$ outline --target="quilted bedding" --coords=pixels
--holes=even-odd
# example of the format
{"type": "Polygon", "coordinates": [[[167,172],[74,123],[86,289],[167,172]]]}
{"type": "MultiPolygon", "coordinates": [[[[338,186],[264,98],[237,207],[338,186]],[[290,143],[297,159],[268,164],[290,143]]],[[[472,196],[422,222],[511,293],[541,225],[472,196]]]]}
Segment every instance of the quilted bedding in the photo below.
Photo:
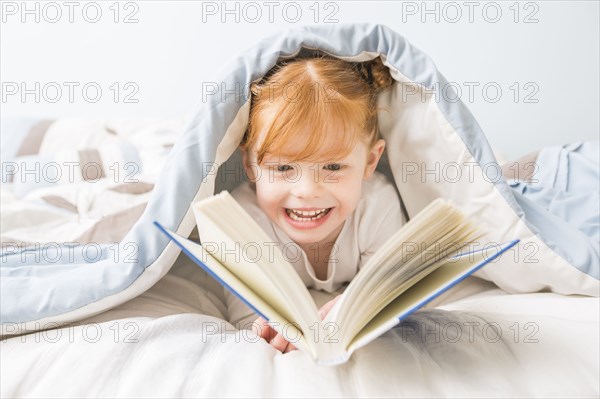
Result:
{"type": "MultiPolygon", "coordinates": [[[[479,272],[368,346],[356,352],[349,363],[333,368],[316,366],[299,350],[283,355],[245,330],[236,330],[229,322],[221,287],[190,262],[151,225],[154,220],[185,236],[195,227],[189,203],[240,183],[223,179],[222,169],[234,170],[240,161],[236,149],[247,124],[249,98],[223,92],[202,101],[190,118],[166,121],[18,121],[8,137],[3,124],[1,262],[2,396],[436,396],[598,396],[600,365],[598,224],[596,212],[577,225],[531,194],[541,191],[485,174],[497,160],[477,122],[461,102],[435,101],[427,89],[446,81],[430,59],[398,34],[379,24],[354,24],[331,27],[302,27],[264,40],[232,62],[219,79],[228,87],[243,86],[263,76],[280,57],[293,55],[303,48],[319,48],[348,61],[363,61],[380,56],[396,81],[392,89],[381,94],[379,102],[395,111],[380,118],[380,130],[387,143],[387,161],[381,169],[396,185],[410,217],[436,197],[447,197],[478,218],[487,230],[486,243],[521,238],[520,248],[479,272]],[[404,173],[406,164],[430,166],[435,162],[467,165],[475,173],[457,181],[423,181],[419,175],[404,173]],[[36,169],[46,178],[35,180],[26,172],[36,169]],[[62,165],[60,176],[49,175],[54,164],[62,165]],[[406,96],[407,86],[415,96],[406,96]]],[[[331,297],[322,291],[310,292],[319,306],[331,297]]],[[[598,198],[595,187],[585,198],[598,198]]],[[[564,201],[568,209],[585,209],[564,201]]]]}

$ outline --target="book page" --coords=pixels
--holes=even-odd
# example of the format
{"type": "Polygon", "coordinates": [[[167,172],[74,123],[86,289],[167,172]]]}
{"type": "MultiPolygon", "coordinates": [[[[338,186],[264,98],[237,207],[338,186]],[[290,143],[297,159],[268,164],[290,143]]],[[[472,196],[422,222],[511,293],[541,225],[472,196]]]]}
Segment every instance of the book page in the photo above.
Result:
{"type": "Polygon", "coordinates": [[[476,227],[459,210],[446,200],[436,199],[418,214],[384,244],[359,272],[348,286],[337,312],[332,318],[338,323],[342,334],[342,339],[345,343],[362,330],[369,320],[409,287],[444,263],[447,258],[454,255],[475,236],[476,227]]]}
{"type": "MultiPolygon", "coordinates": [[[[173,241],[179,245],[189,257],[209,274],[255,311],[265,317],[273,328],[300,349],[305,351],[316,358],[315,347],[310,341],[307,342],[301,331],[291,323],[276,309],[272,306],[246,284],[230,271],[200,245],[173,232],[160,226],[170,237],[173,241]]],[[[254,279],[253,283],[260,285],[260,283],[254,279]]]]}
{"type": "Polygon", "coordinates": [[[348,350],[353,350],[369,342],[398,323],[414,310],[419,308],[449,288],[480,267],[490,259],[485,250],[481,250],[468,255],[446,262],[436,270],[409,288],[401,295],[389,304],[366,325],[351,341],[348,345],[348,350]]]}
{"type": "Polygon", "coordinates": [[[223,191],[216,195],[191,205],[196,217],[201,243],[205,250],[216,258],[235,275],[242,280],[285,318],[298,324],[302,332],[307,333],[310,327],[320,320],[316,306],[307,288],[291,264],[286,260],[281,251],[259,225],[227,191],[223,191]]]}

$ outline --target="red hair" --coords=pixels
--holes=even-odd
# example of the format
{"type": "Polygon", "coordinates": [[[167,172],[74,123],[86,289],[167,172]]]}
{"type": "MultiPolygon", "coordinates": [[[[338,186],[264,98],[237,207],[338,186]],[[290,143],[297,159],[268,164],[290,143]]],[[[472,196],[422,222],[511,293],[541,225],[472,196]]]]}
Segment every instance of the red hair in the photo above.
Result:
{"type": "Polygon", "coordinates": [[[379,58],[363,63],[353,63],[325,55],[319,55],[306,58],[299,57],[277,63],[259,83],[253,83],[251,87],[252,97],[248,128],[240,146],[244,150],[253,149],[257,144],[262,132],[264,138],[257,149],[257,160],[260,165],[266,154],[281,154],[294,161],[314,160],[321,156],[327,159],[341,159],[348,155],[361,139],[370,149],[379,137],[378,131],[376,102],[378,93],[393,83],[391,75],[379,58]],[[307,141],[292,153],[283,151],[298,133],[307,130],[307,141]],[[326,141],[337,145],[327,145],[327,151],[323,151],[326,141]],[[328,138],[325,133],[332,133],[336,136],[328,138]]]}

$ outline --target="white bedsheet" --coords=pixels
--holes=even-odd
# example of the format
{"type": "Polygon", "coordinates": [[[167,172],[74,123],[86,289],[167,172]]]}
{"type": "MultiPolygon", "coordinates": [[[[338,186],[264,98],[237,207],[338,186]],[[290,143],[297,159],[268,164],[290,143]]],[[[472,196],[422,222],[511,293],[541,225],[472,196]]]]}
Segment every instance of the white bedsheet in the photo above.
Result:
{"type": "MultiPolygon", "coordinates": [[[[237,396],[248,397],[311,396],[326,397],[353,396],[495,397],[518,396],[554,397],[560,396],[599,397],[599,298],[567,297],[552,293],[509,295],[478,278],[467,280],[429,306],[353,355],[350,362],[338,367],[316,366],[307,355],[299,351],[282,354],[247,330],[238,331],[225,321],[226,311],[220,297],[220,288],[200,269],[180,259],[170,273],[147,292],[125,304],[73,326],[10,338],[1,343],[2,397],[175,397],[237,396]]],[[[327,301],[327,296],[314,291],[315,301],[327,301]]]]}

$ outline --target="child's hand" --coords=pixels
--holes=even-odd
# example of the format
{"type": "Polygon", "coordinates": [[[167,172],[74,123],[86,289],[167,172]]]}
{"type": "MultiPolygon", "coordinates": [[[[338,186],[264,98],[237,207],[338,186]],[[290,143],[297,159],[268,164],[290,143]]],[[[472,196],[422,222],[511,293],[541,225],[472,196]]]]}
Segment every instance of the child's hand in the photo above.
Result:
{"type": "MultiPolygon", "coordinates": [[[[284,354],[297,349],[293,344],[288,342],[284,337],[271,327],[263,317],[258,317],[252,325],[252,329],[255,333],[268,342],[278,350],[284,354]]],[[[338,295],[320,308],[319,315],[323,320],[339,299],[341,295],[338,295]]]]}
{"type": "Polygon", "coordinates": [[[319,315],[321,318],[323,320],[331,310],[335,304],[340,298],[342,294],[340,294],[322,306],[320,310],[319,311],[319,315]]]}
{"type": "Polygon", "coordinates": [[[268,342],[279,351],[283,353],[286,353],[292,350],[297,349],[294,345],[290,343],[280,334],[275,330],[268,324],[267,320],[262,317],[258,317],[252,325],[252,330],[259,336],[264,339],[268,342]]]}

